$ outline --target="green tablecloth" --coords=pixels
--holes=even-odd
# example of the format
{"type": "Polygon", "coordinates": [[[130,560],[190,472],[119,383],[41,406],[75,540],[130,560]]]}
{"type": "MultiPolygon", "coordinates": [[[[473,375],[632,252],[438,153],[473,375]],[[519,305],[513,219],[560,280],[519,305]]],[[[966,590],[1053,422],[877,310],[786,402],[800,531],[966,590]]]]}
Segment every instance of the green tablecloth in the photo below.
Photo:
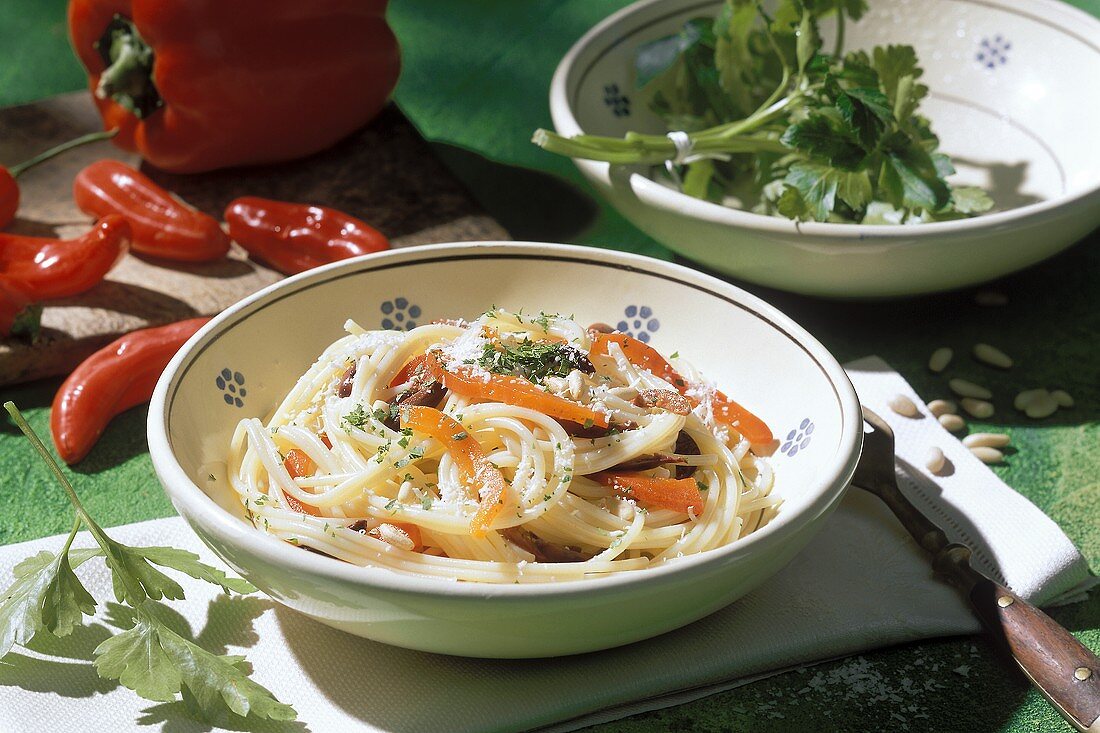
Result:
{"type": "MultiPolygon", "coordinates": [[[[1005,308],[979,308],[965,292],[873,305],[830,303],[749,287],[797,318],[842,360],[877,352],[898,368],[927,400],[946,394],[944,380],[923,368],[928,353],[939,345],[952,345],[960,354],[955,371],[988,382],[1001,398],[997,415],[972,427],[1010,432],[1016,450],[995,471],[1060,523],[1094,566],[1100,563],[1100,348],[1100,313],[1095,296],[1100,267],[1097,233],[1069,252],[994,285],[1011,299],[1005,308]],[[1027,421],[1008,407],[1006,397],[1025,386],[1062,386],[1077,397],[1077,407],[1039,422],[1027,421]],[[977,340],[995,343],[1017,359],[1016,369],[995,375],[964,356],[977,340]]],[[[571,43],[593,23],[624,4],[621,0],[483,0],[461,3],[445,0],[395,0],[390,15],[405,50],[405,67],[396,100],[480,200],[518,238],[569,241],[626,249],[666,258],[671,255],[594,199],[569,162],[541,152],[527,142],[533,128],[550,125],[545,93],[555,64],[571,43]]],[[[704,731],[738,729],[785,731],[794,729],[1027,731],[1065,728],[1046,703],[978,637],[919,643],[805,669],[685,705],[600,726],[599,731],[704,731]]],[[[83,77],[65,42],[64,0],[6,0],[0,7],[0,104],[12,104],[82,87],[83,77]]],[[[91,511],[107,526],[171,514],[172,510],[154,479],[145,447],[143,409],[117,418],[91,456],[77,468],[77,485],[91,511]]],[[[0,545],[66,530],[69,507],[9,423],[0,426],[0,545]]],[[[1100,593],[1088,602],[1054,611],[1057,618],[1094,649],[1100,648],[1100,593]]],[[[27,411],[36,430],[47,433],[48,407],[57,384],[52,381],[3,390],[27,411]]],[[[1100,16],[1100,0],[1076,0],[1075,4],[1100,16]]]]}

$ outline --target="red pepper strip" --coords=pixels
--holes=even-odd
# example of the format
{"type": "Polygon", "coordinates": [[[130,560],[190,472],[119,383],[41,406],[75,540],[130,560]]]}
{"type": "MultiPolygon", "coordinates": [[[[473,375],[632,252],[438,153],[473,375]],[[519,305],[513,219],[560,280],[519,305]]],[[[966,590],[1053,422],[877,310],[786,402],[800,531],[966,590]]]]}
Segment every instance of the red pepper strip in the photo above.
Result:
{"type": "Polygon", "coordinates": [[[243,197],[230,202],[224,213],[230,236],[255,258],[288,275],[294,274],[336,261],[389,249],[390,243],[384,235],[360,220],[331,208],[277,201],[254,197],[243,197]]]}
{"type": "Polygon", "coordinates": [[[74,196],[77,206],[86,214],[98,216],[117,214],[126,219],[133,228],[133,251],[153,257],[178,261],[201,262],[221,259],[229,250],[231,241],[214,218],[182,203],[142,173],[118,161],[102,160],[87,166],[74,179],[74,196]]]}
{"type": "Polygon", "coordinates": [[[0,233],[0,272],[33,301],[69,297],[86,291],[98,284],[129,249],[131,230],[126,221],[117,216],[106,216],[84,235],[71,240],[60,240],[0,233]]]}
{"type": "Polygon", "coordinates": [[[506,484],[502,473],[489,459],[479,444],[471,437],[460,423],[437,409],[421,406],[413,406],[402,410],[401,417],[402,427],[425,434],[441,443],[456,465],[464,482],[478,489],[481,498],[479,506],[471,522],[471,533],[477,537],[482,537],[502,508],[506,484]]]}
{"type": "MultiPolygon", "coordinates": [[[[292,478],[311,475],[317,466],[306,453],[298,449],[291,449],[287,454],[284,462],[284,466],[292,478]]],[[[284,496],[292,510],[313,516],[321,516],[319,511],[316,507],[302,503],[294,496],[284,492],[284,496]]]]}
{"type": "MultiPolygon", "coordinates": [[[[608,343],[614,342],[619,344],[628,361],[638,368],[647,370],[666,381],[697,406],[699,402],[687,394],[690,385],[656,350],[639,340],[623,334],[593,332],[592,354],[608,354],[608,343]]],[[[733,427],[752,443],[757,445],[770,443],[773,438],[772,432],[761,419],[719,391],[715,393],[712,405],[715,419],[733,427]]]]}
{"type": "Polygon", "coordinates": [[[426,362],[426,354],[420,354],[408,362],[395,376],[389,384],[389,388],[394,388],[408,382],[421,368],[426,362]]]}
{"type": "Polygon", "coordinates": [[[51,412],[51,430],[59,455],[67,464],[74,464],[86,456],[113,417],[130,408],[148,401],[162,372],[177,351],[210,318],[198,318],[131,332],[91,355],[74,370],[61,386],[55,397],[51,412]]]}
{"type": "Polygon", "coordinates": [[[20,190],[15,180],[25,171],[67,150],[89,143],[110,138],[117,134],[117,129],[108,131],[91,133],[53,147],[11,168],[0,167],[0,228],[6,227],[14,218],[20,201],[20,190]]]}
{"type": "Polygon", "coordinates": [[[583,425],[594,425],[605,428],[609,426],[607,415],[549,393],[528,380],[515,376],[487,373],[487,380],[464,365],[449,371],[444,368],[437,351],[427,352],[427,364],[433,375],[448,389],[466,398],[502,403],[532,409],[555,418],[571,421],[583,425]]]}
{"type": "Polygon", "coordinates": [[[597,473],[587,477],[601,484],[612,488],[616,494],[624,498],[634,499],[648,507],[669,509],[687,514],[689,507],[697,516],[703,512],[704,502],[697,484],[693,479],[654,478],[638,473],[597,473]]]}

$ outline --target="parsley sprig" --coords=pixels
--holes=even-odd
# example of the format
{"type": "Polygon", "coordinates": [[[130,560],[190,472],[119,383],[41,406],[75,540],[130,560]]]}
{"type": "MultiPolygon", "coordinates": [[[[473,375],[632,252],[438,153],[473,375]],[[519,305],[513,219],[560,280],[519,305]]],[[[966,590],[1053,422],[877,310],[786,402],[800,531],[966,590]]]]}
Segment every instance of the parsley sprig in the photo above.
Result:
{"type": "Polygon", "coordinates": [[[61,637],[67,636],[95,612],[97,604],[74,570],[95,557],[103,557],[111,574],[115,600],[124,605],[130,627],[101,643],[94,651],[94,667],[102,678],[116,680],[142,697],[154,701],[171,701],[179,694],[195,702],[204,714],[214,715],[227,708],[238,715],[291,721],[297,716],[293,708],[277,700],[269,690],[250,679],[243,657],[210,653],[171,629],[160,619],[167,615],[160,599],[183,600],[184,588],[158,568],[168,568],[221,587],[227,593],[249,594],[256,590],[251,584],[201,562],[195,553],[172,547],[131,547],[111,539],[89,514],[61,468],[12,402],[3,405],[65,492],[74,509],[73,525],[59,553],[43,551],[14,567],[15,580],[0,596],[0,659],[17,646],[26,646],[38,633],[61,637]],[[82,526],[88,530],[98,546],[85,549],[72,549],[73,541],[82,526]]]}
{"type": "Polygon", "coordinates": [[[945,178],[955,172],[948,157],[938,152],[939,140],[917,108],[929,89],[918,81],[923,74],[912,46],[893,45],[843,54],[844,18],[858,20],[867,9],[865,0],[781,0],[770,16],[756,0],[727,0],[717,18],[690,19],[679,33],[644,44],[636,52],[637,83],[650,108],[670,129],[687,133],[695,159],[673,166],[679,150],[667,136],[630,132],[623,139],[588,135],[566,138],[545,130],[536,131],[533,141],[549,151],[567,156],[625,164],[671,167],[672,182],[688,195],[721,203],[731,196],[754,212],[802,220],[871,223],[893,223],[961,218],[988,211],[993,203],[982,189],[950,186],[945,178]],[[831,53],[823,51],[817,21],[828,13],[837,15],[837,43],[831,53]]]}

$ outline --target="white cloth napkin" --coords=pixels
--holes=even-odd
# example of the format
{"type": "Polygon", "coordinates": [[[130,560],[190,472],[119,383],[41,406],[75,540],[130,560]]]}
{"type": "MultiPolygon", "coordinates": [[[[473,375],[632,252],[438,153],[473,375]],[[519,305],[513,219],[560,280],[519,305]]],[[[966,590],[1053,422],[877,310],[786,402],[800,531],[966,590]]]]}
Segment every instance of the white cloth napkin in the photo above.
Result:
{"type": "MultiPolygon", "coordinates": [[[[791,564],[753,594],[699,622],[657,638],[619,649],[560,659],[492,661],[445,657],[384,646],[336,631],[280,607],[261,597],[227,598],[208,585],[181,578],[188,600],[173,604],[203,645],[216,651],[247,655],[257,680],[298,710],[300,723],[249,725],[252,730],[337,731],[461,731],[543,729],[562,731],[691,700],[797,666],[909,640],[978,631],[979,626],[955,592],[934,579],[925,556],[878,500],[854,488],[818,537],[791,564]]],[[[882,361],[872,357],[847,365],[863,403],[883,416],[896,431],[901,482],[907,494],[954,535],[974,548],[977,563],[1022,596],[1043,605],[1077,600],[1096,582],[1079,553],[1058,527],[1031,503],[1004,484],[929,415],[913,420],[890,412],[885,402],[899,392],[922,404],[908,384],[882,361]],[[923,468],[925,452],[932,444],[943,449],[954,472],[934,479],[923,468]]],[[[91,650],[113,631],[101,621],[64,642],[15,652],[0,663],[0,731],[51,731],[63,720],[66,728],[101,732],[141,730],[203,731],[220,729],[188,722],[182,703],[153,704],[98,678],[90,663],[91,650]]],[[[125,543],[170,545],[194,550],[209,562],[218,562],[178,517],[114,528],[111,534],[125,543]]],[[[8,585],[14,564],[39,550],[59,547],[57,537],[0,548],[0,587],[8,585]]],[[[106,573],[97,559],[80,571],[93,594],[104,601],[111,595],[106,573]]]]}

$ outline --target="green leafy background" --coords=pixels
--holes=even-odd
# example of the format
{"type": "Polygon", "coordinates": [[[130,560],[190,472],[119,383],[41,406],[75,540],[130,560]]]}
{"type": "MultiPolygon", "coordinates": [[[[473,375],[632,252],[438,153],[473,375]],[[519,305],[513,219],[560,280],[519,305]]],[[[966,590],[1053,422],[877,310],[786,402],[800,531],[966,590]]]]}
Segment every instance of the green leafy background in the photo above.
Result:
{"type": "MultiPolygon", "coordinates": [[[[946,394],[945,379],[928,373],[923,364],[934,347],[951,344],[959,355],[950,371],[990,384],[998,398],[996,415],[971,426],[1010,432],[1016,450],[995,471],[1059,522],[1095,567],[1100,561],[1100,347],[1100,312],[1094,297],[1100,274],[1100,249],[1095,232],[1068,252],[994,285],[1011,298],[1007,308],[980,308],[969,291],[875,304],[826,302],[750,287],[798,319],[842,360],[877,352],[898,368],[927,400],[946,394]],[[1065,387],[1077,398],[1077,407],[1036,423],[1022,418],[1007,404],[1016,390],[1040,385],[1065,387]],[[978,339],[998,345],[1016,358],[1018,366],[1004,374],[979,366],[966,353],[978,339]]],[[[395,0],[389,15],[404,48],[404,69],[396,101],[475,195],[518,238],[567,241],[628,250],[669,259],[672,254],[632,227],[592,195],[569,161],[542,152],[528,142],[532,129],[551,126],[545,95],[554,66],[573,41],[594,23],[625,4],[619,0],[395,0]]],[[[798,671],[688,704],[599,726],[600,731],[848,730],[882,729],[999,731],[1068,730],[1046,703],[978,637],[911,644],[798,671]]],[[[16,104],[83,87],[83,76],[67,44],[63,0],[6,0],[0,7],[0,104],[16,104]]],[[[105,527],[174,513],[153,476],[144,438],[144,409],[134,409],[115,420],[88,459],[77,468],[76,483],[90,511],[105,527]]],[[[67,530],[69,507],[10,422],[0,426],[0,545],[67,530]]],[[[1054,611],[1054,616],[1094,649],[1100,649],[1100,593],[1090,601],[1054,611]]],[[[58,383],[50,381],[3,390],[25,410],[37,431],[48,433],[48,407],[58,383]]],[[[1076,0],[1074,4],[1100,17],[1100,0],[1076,0]]]]}

